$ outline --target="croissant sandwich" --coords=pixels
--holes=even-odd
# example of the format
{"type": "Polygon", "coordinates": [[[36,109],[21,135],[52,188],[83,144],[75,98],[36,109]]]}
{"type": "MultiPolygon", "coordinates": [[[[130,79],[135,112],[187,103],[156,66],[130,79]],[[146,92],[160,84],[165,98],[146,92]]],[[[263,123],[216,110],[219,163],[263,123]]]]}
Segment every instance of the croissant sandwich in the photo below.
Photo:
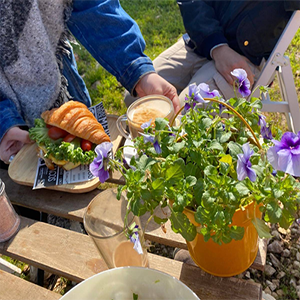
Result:
{"type": "Polygon", "coordinates": [[[81,164],[88,164],[92,162],[96,155],[93,149],[99,144],[110,141],[109,137],[105,132],[102,126],[84,104],[76,101],[69,101],[61,106],[42,113],[40,119],[35,119],[35,126],[29,130],[29,135],[31,139],[37,142],[39,149],[39,156],[43,158],[46,164],[49,169],[54,169],[54,163],[59,166],[63,167],[64,169],[69,170],[74,168],[81,164]]]}

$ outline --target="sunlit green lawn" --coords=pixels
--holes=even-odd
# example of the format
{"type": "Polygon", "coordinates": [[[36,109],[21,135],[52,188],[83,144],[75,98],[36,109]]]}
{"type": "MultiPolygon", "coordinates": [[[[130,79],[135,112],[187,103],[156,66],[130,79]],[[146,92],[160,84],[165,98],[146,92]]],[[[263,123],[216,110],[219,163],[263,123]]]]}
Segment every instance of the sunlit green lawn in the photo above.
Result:
{"type": "MultiPolygon", "coordinates": [[[[136,20],[146,41],[146,53],[152,60],[156,57],[163,51],[170,46],[184,33],[184,29],[178,6],[175,0],[120,0],[121,4],[131,17],[136,20]]],[[[107,113],[120,114],[124,113],[126,109],[123,100],[124,89],[116,80],[116,79],[107,72],[82,48],[75,46],[75,51],[78,55],[78,63],[79,71],[85,81],[92,98],[94,104],[103,101],[107,113]]],[[[297,89],[300,97],[300,91],[299,87],[300,83],[299,57],[300,37],[300,32],[299,30],[288,50],[288,54],[291,61],[297,89]]],[[[285,127],[285,119],[278,114],[272,114],[271,116],[273,123],[285,127]]],[[[271,98],[276,100],[281,98],[277,82],[275,80],[271,93],[271,98]]]]}

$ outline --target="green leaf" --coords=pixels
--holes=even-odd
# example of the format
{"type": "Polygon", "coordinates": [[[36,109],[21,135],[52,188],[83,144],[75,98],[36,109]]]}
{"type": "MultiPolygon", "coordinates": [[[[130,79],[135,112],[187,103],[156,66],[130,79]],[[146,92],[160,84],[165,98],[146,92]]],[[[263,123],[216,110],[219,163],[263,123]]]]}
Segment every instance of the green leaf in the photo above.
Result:
{"type": "Polygon", "coordinates": [[[217,168],[211,165],[210,165],[206,167],[204,171],[204,174],[207,176],[217,175],[218,173],[218,172],[217,168]]]}
{"type": "Polygon", "coordinates": [[[228,141],[232,135],[232,133],[230,132],[226,132],[228,133],[223,133],[220,138],[220,140],[219,140],[221,144],[222,144],[228,141]]]}
{"type": "Polygon", "coordinates": [[[220,171],[222,174],[227,175],[230,170],[230,165],[228,163],[220,162],[220,171]]]}
{"type": "Polygon", "coordinates": [[[274,190],[273,188],[273,193],[275,198],[279,198],[284,195],[285,192],[280,189],[275,188],[274,190]]]}
{"type": "Polygon", "coordinates": [[[191,187],[195,185],[196,185],[197,181],[197,178],[193,176],[188,176],[187,175],[186,180],[187,187],[191,187]]]}
{"type": "Polygon", "coordinates": [[[164,178],[158,178],[152,182],[152,188],[155,190],[163,190],[164,188],[165,182],[164,178]]]}
{"type": "MultiPolygon", "coordinates": [[[[211,235],[209,231],[206,227],[201,227],[200,229],[200,233],[203,235],[205,243],[206,242],[211,238],[211,235]]],[[[199,232],[199,230],[196,231],[199,232]]]]}
{"type": "Polygon", "coordinates": [[[175,233],[179,233],[188,241],[192,241],[195,239],[197,232],[195,227],[184,214],[180,212],[175,212],[173,210],[170,218],[172,227],[172,229],[175,233]]]}
{"type": "Polygon", "coordinates": [[[134,215],[139,216],[140,216],[146,213],[147,212],[147,208],[141,203],[141,199],[136,199],[136,200],[132,202],[131,207],[131,209],[134,215]]]}
{"type": "Polygon", "coordinates": [[[155,215],[154,214],[154,218],[153,216],[155,222],[160,225],[167,222],[168,220],[168,218],[160,218],[155,215]]]}
{"type": "Polygon", "coordinates": [[[155,130],[157,131],[165,129],[165,128],[169,123],[170,122],[163,118],[156,118],[155,123],[155,130]]]}
{"type": "Polygon", "coordinates": [[[273,201],[273,202],[267,204],[266,207],[269,218],[271,223],[277,223],[280,219],[282,215],[282,210],[278,204],[277,201],[273,201]]]}
{"type": "Polygon", "coordinates": [[[200,123],[201,128],[209,128],[211,126],[212,122],[213,121],[209,118],[203,118],[201,121],[201,125],[200,123]]]}
{"type": "Polygon", "coordinates": [[[252,222],[256,229],[260,238],[270,238],[273,236],[270,234],[270,230],[269,228],[265,223],[264,221],[258,218],[254,218],[256,219],[252,219],[252,222]]]}
{"type": "Polygon", "coordinates": [[[148,155],[142,155],[139,160],[138,160],[136,165],[138,169],[141,169],[139,170],[144,171],[152,165],[153,165],[157,162],[156,160],[152,158],[147,156],[148,155]]]}
{"type": "Polygon", "coordinates": [[[262,106],[262,103],[260,99],[258,100],[256,100],[250,104],[250,106],[258,109],[259,110],[261,110],[262,106]]]}
{"type": "Polygon", "coordinates": [[[133,300],[138,300],[138,294],[133,293],[133,300]]]}
{"type": "Polygon", "coordinates": [[[242,147],[236,143],[232,142],[229,142],[228,145],[229,151],[232,157],[236,158],[238,154],[242,153],[242,147]]]}
{"type": "Polygon", "coordinates": [[[209,149],[223,151],[223,148],[221,144],[215,140],[214,139],[208,148],[209,149]]]}
{"type": "Polygon", "coordinates": [[[201,204],[201,201],[204,190],[204,183],[202,178],[199,178],[197,181],[197,182],[194,188],[196,203],[199,205],[201,204]]]}
{"type": "Polygon", "coordinates": [[[175,152],[173,153],[178,153],[180,150],[184,148],[186,143],[184,142],[186,141],[181,141],[183,142],[175,143],[172,147],[168,147],[169,150],[175,152]]]}
{"type": "Polygon", "coordinates": [[[283,213],[281,219],[279,221],[280,226],[283,228],[288,229],[290,225],[291,225],[295,218],[292,216],[291,215],[287,210],[283,210],[283,213]]]}
{"type": "Polygon", "coordinates": [[[249,194],[250,192],[250,191],[247,187],[243,182],[238,182],[240,183],[236,184],[236,188],[238,192],[241,196],[245,196],[249,194]]]}
{"type": "Polygon", "coordinates": [[[185,163],[184,163],[183,159],[179,158],[180,159],[175,160],[173,164],[167,169],[166,174],[166,181],[176,182],[177,181],[183,178],[184,174],[185,163]]]}
{"type": "Polygon", "coordinates": [[[244,235],[244,231],[245,231],[243,227],[236,226],[232,226],[230,232],[230,237],[235,240],[240,240],[242,239],[244,235]]]}
{"type": "Polygon", "coordinates": [[[151,200],[153,198],[151,193],[148,188],[142,188],[141,191],[141,196],[143,200],[151,200]]]}

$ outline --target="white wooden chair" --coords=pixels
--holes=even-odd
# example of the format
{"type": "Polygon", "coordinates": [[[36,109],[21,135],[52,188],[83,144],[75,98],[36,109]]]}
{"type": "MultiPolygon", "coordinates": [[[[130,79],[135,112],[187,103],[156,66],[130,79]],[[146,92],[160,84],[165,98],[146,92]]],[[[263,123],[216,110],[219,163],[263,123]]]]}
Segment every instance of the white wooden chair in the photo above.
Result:
{"type": "MultiPolygon", "coordinates": [[[[283,101],[271,101],[268,93],[262,93],[262,100],[263,106],[262,111],[269,112],[276,112],[285,113],[289,129],[297,133],[300,129],[300,110],[292,71],[289,58],[284,54],[300,26],[300,11],[295,11],[285,28],[272,52],[263,69],[257,81],[254,86],[254,90],[258,86],[266,86],[270,84],[277,74],[282,100],[283,101]]],[[[254,96],[259,97],[259,90],[255,91],[254,96]]]]}

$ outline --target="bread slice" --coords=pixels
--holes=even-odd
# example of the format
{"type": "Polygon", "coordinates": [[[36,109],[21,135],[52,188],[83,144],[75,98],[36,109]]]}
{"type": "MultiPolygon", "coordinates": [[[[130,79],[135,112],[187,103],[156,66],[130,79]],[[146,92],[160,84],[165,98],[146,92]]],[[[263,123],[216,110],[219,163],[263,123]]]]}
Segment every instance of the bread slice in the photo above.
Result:
{"type": "Polygon", "coordinates": [[[41,114],[41,116],[44,120],[46,124],[58,127],[74,135],[83,139],[88,140],[93,143],[98,145],[104,142],[110,142],[110,138],[105,132],[101,124],[97,120],[94,116],[83,103],[76,101],[70,101],[57,108],[51,109],[50,111],[46,111],[41,114]]]}

